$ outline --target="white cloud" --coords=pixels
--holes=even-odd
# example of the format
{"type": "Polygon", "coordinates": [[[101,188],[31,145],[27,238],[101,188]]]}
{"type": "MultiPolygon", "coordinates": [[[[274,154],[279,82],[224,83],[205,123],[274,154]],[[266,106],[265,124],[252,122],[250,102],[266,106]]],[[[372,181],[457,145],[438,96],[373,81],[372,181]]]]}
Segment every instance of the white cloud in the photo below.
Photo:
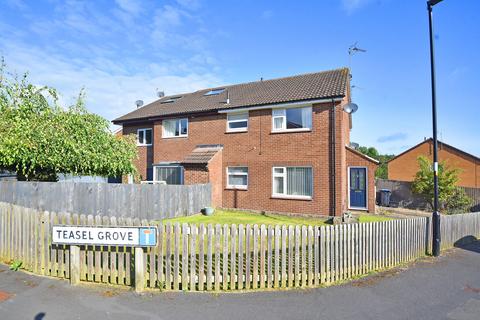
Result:
{"type": "MultiPolygon", "coordinates": [[[[16,32],[0,32],[0,55],[4,56],[9,70],[19,73],[29,72],[32,83],[55,87],[62,95],[62,103],[67,105],[73,102],[82,87],[86,89],[86,105],[89,110],[111,120],[135,109],[134,101],[140,99],[148,103],[156,99],[156,88],[170,94],[194,91],[202,88],[220,85],[222,80],[216,75],[218,62],[208,49],[208,42],[198,30],[201,26],[201,21],[177,5],[166,5],[155,11],[144,10],[141,5],[147,2],[119,0],[114,8],[109,12],[98,10],[93,3],[81,3],[70,1],[59,4],[53,11],[52,16],[43,16],[43,19],[27,19],[31,23],[24,24],[22,28],[0,23],[0,30],[16,32]],[[33,30],[37,41],[30,42],[33,30]],[[135,19],[142,19],[143,23],[136,23],[135,19]]],[[[181,1],[184,6],[194,7],[196,5],[181,1]]]]}
{"type": "Polygon", "coordinates": [[[18,73],[22,73],[28,70],[32,82],[36,84],[53,86],[61,92],[63,103],[68,104],[72,103],[82,87],[86,89],[86,105],[91,111],[99,114],[110,120],[134,109],[134,100],[142,99],[147,103],[156,99],[155,93],[157,88],[171,94],[194,91],[202,88],[219,85],[221,80],[213,74],[208,72],[202,73],[193,72],[182,75],[175,75],[165,65],[151,64],[146,67],[145,71],[130,74],[120,65],[102,58],[97,61],[93,60],[75,61],[67,59],[58,55],[46,54],[33,47],[16,45],[9,43],[4,51],[15,52],[15,55],[6,55],[6,62],[9,69],[18,73]]]}
{"type": "Polygon", "coordinates": [[[115,1],[120,8],[127,13],[132,15],[137,16],[143,11],[142,2],[143,1],[135,0],[115,0],[115,1]]]}

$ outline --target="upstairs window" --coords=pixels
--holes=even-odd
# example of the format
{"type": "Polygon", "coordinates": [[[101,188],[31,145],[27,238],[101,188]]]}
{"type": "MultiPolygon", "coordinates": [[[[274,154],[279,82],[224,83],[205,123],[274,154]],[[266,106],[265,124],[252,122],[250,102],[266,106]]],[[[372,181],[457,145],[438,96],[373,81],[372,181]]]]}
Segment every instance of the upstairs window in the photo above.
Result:
{"type": "Polygon", "coordinates": [[[140,146],[150,146],[152,143],[152,129],[150,128],[146,128],[148,129],[138,129],[137,132],[137,145],[140,146]]]}
{"type": "Polygon", "coordinates": [[[225,91],[224,87],[219,89],[213,89],[205,93],[204,96],[217,95],[225,91]]]}
{"type": "Polygon", "coordinates": [[[238,132],[247,131],[248,129],[248,112],[242,112],[244,113],[239,113],[227,114],[227,132],[238,132]]]}
{"type": "Polygon", "coordinates": [[[187,137],[188,135],[188,119],[186,118],[184,119],[175,119],[163,120],[162,123],[163,129],[163,133],[162,137],[165,138],[183,137],[187,137]]]}
{"type": "Polygon", "coordinates": [[[291,108],[277,109],[272,109],[272,131],[276,132],[287,131],[304,131],[311,130],[312,126],[312,109],[311,105],[306,107],[291,108]]]}

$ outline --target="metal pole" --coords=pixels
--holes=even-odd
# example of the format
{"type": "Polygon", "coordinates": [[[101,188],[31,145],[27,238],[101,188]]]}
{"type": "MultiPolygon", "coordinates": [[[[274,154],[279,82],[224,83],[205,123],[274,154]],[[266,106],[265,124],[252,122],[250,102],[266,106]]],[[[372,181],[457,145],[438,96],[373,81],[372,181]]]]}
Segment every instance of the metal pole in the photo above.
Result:
{"type": "Polygon", "coordinates": [[[437,126],[436,101],[435,65],[434,62],[434,44],[432,8],[434,4],[438,3],[440,1],[433,1],[435,2],[428,1],[427,4],[429,19],[430,54],[431,72],[432,107],[433,137],[433,161],[434,183],[434,197],[433,206],[434,204],[432,219],[433,230],[432,235],[433,236],[432,251],[433,256],[439,256],[440,252],[440,215],[438,211],[438,156],[437,126]]]}

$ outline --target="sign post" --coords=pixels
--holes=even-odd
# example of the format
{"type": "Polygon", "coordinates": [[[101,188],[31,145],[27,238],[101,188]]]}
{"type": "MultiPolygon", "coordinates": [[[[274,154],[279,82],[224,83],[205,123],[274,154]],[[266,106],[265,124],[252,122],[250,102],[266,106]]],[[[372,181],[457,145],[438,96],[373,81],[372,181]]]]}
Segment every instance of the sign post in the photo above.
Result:
{"type": "Polygon", "coordinates": [[[52,244],[65,245],[70,245],[70,281],[73,286],[80,282],[80,245],[107,246],[127,246],[135,248],[135,289],[138,293],[144,290],[145,282],[144,247],[152,247],[157,245],[157,226],[120,227],[86,226],[65,226],[57,225],[52,227],[52,244]]]}
{"type": "Polygon", "coordinates": [[[80,248],[81,247],[72,245],[71,247],[70,245],[70,284],[72,285],[76,285],[80,283],[80,248]]]}
{"type": "Polygon", "coordinates": [[[135,291],[138,293],[143,291],[145,287],[145,274],[144,269],[145,271],[144,260],[144,252],[142,247],[135,247],[135,291]]]}

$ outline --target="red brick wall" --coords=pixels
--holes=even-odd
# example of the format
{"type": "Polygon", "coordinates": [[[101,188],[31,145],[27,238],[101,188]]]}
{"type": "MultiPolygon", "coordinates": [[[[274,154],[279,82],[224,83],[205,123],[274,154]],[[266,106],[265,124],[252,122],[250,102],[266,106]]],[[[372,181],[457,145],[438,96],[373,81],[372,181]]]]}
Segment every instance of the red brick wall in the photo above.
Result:
{"type": "Polygon", "coordinates": [[[223,178],[224,174],[223,165],[223,152],[221,149],[210,161],[208,164],[209,175],[209,179],[212,186],[212,205],[215,207],[223,207],[223,178]]]}
{"type": "Polygon", "coordinates": [[[188,185],[193,184],[204,184],[209,183],[209,175],[208,168],[203,164],[189,164],[187,165],[183,165],[184,169],[184,184],[188,185]]]}
{"type": "MultiPolygon", "coordinates": [[[[147,168],[151,168],[154,159],[153,154],[153,147],[155,140],[152,141],[152,146],[138,146],[137,149],[138,153],[138,157],[135,162],[139,176],[136,179],[137,183],[139,179],[141,181],[147,179],[147,168]]],[[[149,128],[153,128],[153,124],[146,123],[144,124],[129,126],[124,126],[122,130],[122,134],[125,135],[133,134],[137,135],[137,129],[149,128]]],[[[126,182],[126,178],[124,177],[124,181],[126,182]]]]}
{"type": "MultiPolygon", "coordinates": [[[[313,105],[312,132],[280,133],[271,133],[272,125],[271,109],[250,111],[248,132],[240,133],[226,133],[226,114],[218,114],[189,117],[189,137],[162,139],[162,124],[159,120],[154,123],[153,140],[155,144],[153,162],[170,161],[180,161],[199,144],[223,144],[222,183],[222,206],[256,210],[325,215],[330,215],[330,177],[329,170],[330,148],[329,143],[330,131],[329,127],[331,103],[313,105]],[[314,183],[313,200],[272,199],[272,166],[302,166],[313,166],[314,183]],[[248,190],[243,191],[226,189],[226,166],[247,165],[249,169],[249,181],[248,190]]],[[[337,216],[347,210],[346,195],[346,159],[345,144],[349,139],[349,119],[342,110],[342,105],[348,101],[346,99],[340,103],[336,103],[336,144],[337,162],[336,166],[337,176],[337,216]]]]}
{"type": "MultiPolygon", "coordinates": [[[[431,140],[428,140],[423,143],[394,159],[388,163],[388,177],[390,180],[409,181],[413,181],[417,172],[419,169],[417,158],[422,155],[427,157],[433,162],[433,144],[431,140]]],[[[475,159],[439,143],[439,152],[438,154],[439,162],[445,161],[446,165],[452,168],[458,168],[462,171],[459,175],[459,181],[457,185],[467,187],[480,188],[480,162],[475,160],[475,159]]]]}
{"type": "MultiPolygon", "coordinates": [[[[378,165],[373,162],[368,160],[352,151],[346,148],[347,161],[346,162],[348,167],[352,166],[353,167],[367,167],[368,185],[367,187],[368,191],[367,196],[367,200],[368,212],[373,213],[375,212],[375,171],[378,165]]],[[[348,192],[349,192],[348,178],[345,185],[348,192]]],[[[348,195],[347,197],[347,203],[348,201],[348,195]]]]}

